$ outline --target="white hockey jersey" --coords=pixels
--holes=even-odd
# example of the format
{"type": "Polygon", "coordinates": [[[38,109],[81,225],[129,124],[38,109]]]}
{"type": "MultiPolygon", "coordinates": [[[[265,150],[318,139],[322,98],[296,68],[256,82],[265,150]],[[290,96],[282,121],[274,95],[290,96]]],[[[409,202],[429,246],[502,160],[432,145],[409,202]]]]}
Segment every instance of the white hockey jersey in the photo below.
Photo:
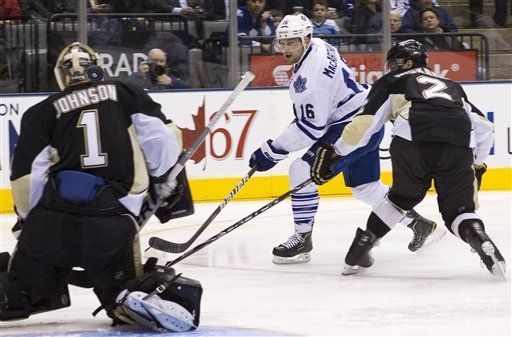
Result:
{"type": "Polygon", "coordinates": [[[329,44],[318,38],[313,38],[311,44],[299,62],[295,64],[289,90],[290,96],[293,102],[293,108],[295,119],[273,142],[273,146],[280,150],[293,152],[310,146],[323,136],[331,125],[349,122],[364,103],[368,94],[370,86],[357,83],[353,71],[340,56],[338,51],[329,44]]]}

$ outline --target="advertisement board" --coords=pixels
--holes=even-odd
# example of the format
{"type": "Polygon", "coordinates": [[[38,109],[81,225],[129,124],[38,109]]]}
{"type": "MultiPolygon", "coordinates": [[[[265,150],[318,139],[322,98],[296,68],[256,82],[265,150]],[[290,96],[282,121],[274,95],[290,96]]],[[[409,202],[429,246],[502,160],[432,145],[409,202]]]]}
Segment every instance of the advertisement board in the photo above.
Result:
{"type": "MultiPolygon", "coordinates": [[[[293,119],[292,105],[287,89],[282,88],[260,90],[256,89],[244,90],[231,107],[232,117],[221,119],[186,166],[196,200],[206,200],[223,199],[225,195],[242,176],[249,170],[248,163],[251,153],[265,141],[276,137],[293,119]]],[[[495,133],[496,139],[491,154],[486,162],[490,168],[484,180],[484,188],[511,189],[510,175],[512,164],[511,119],[512,103],[509,96],[512,91],[512,82],[468,84],[463,85],[472,103],[479,107],[497,127],[495,133]],[[501,172],[498,176],[492,172],[501,172]]],[[[161,92],[150,93],[153,99],[162,105],[162,111],[177,124],[183,133],[185,146],[191,144],[215,112],[224,102],[231,92],[227,90],[219,91],[161,92]]],[[[10,197],[10,163],[15,145],[19,135],[21,118],[28,108],[46,97],[45,95],[0,95],[0,194],[1,204],[0,211],[12,210],[12,201],[10,197]]],[[[254,183],[249,184],[240,195],[245,198],[268,197],[282,194],[288,187],[287,175],[290,162],[304,153],[304,150],[293,154],[270,171],[258,173],[253,177],[254,183]]],[[[391,170],[388,150],[392,125],[388,122],[384,140],[381,144],[381,166],[384,177],[388,177],[391,170]]],[[[330,194],[351,193],[340,181],[323,186],[321,191],[330,194]]]]}
{"type": "MultiPolygon", "coordinates": [[[[456,81],[472,81],[477,80],[477,50],[465,50],[463,51],[433,51],[429,52],[429,66],[439,77],[446,77],[456,81]]],[[[255,74],[255,78],[251,85],[255,87],[282,86],[288,86],[291,75],[292,66],[285,64],[283,57],[280,55],[266,55],[254,54],[249,57],[251,71],[255,74]]],[[[379,53],[343,53],[342,56],[355,73],[356,80],[360,83],[372,83],[383,75],[382,55],[379,53]]]]}

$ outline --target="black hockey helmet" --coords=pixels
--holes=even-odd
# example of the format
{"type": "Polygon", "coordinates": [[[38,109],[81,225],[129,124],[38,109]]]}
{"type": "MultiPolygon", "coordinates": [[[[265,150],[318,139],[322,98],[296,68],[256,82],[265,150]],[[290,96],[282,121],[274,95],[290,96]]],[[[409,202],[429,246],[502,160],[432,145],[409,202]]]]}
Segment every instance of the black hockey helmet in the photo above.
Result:
{"type": "Polygon", "coordinates": [[[409,39],[401,42],[395,45],[388,51],[386,60],[388,65],[392,64],[396,64],[400,69],[407,60],[412,60],[414,64],[413,67],[426,67],[427,63],[427,51],[423,44],[413,39],[409,39]]]}

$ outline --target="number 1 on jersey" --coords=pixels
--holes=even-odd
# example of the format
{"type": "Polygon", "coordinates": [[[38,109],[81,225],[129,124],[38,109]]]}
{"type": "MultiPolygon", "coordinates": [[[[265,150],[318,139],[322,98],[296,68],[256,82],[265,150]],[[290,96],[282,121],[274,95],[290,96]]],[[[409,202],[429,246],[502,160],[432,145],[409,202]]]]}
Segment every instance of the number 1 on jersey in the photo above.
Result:
{"type": "Polygon", "coordinates": [[[77,127],[83,129],[85,150],[85,154],[81,155],[81,162],[82,168],[100,167],[108,165],[108,155],[101,152],[101,144],[98,114],[98,110],[93,109],[91,110],[85,110],[81,112],[77,127]]]}

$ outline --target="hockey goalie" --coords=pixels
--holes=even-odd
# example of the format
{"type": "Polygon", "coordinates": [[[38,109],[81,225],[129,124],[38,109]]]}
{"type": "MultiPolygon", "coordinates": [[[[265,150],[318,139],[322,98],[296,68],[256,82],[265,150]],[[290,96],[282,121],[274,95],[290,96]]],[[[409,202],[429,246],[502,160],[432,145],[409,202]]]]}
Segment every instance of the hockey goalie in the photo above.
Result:
{"type": "Polygon", "coordinates": [[[15,227],[18,241],[12,256],[6,252],[0,254],[0,320],[24,319],[36,313],[52,311],[70,306],[68,284],[92,288],[101,305],[95,313],[104,309],[115,325],[125,323],[146,327],[156,331],[184,332],[198,328],[202,290],[200,282],[176,274],[173,269],[160,266],[152,258],[142,267],[138,237],[140,228],[135,220],[141,210],[145,197],[150,190],[168,202],[156,214],[164,222],[171,218],[174,211],[171,207],[186,188],[186,178],[167,179],[182,150],[181,133],[177,127],[161,113],[160,105],[152,100],[142,89],[116,81],[104,81],[98,55],[87,45],[75,42],[61,52],[55,70],[56,79],[62,91],[51,96],[30,108],[22,117],[20,137],[13,156],[11,181],[14,201],[19,220],[15,227]],[[82,272],[73,272],[74,267],[83,268],[82,272]]]}

